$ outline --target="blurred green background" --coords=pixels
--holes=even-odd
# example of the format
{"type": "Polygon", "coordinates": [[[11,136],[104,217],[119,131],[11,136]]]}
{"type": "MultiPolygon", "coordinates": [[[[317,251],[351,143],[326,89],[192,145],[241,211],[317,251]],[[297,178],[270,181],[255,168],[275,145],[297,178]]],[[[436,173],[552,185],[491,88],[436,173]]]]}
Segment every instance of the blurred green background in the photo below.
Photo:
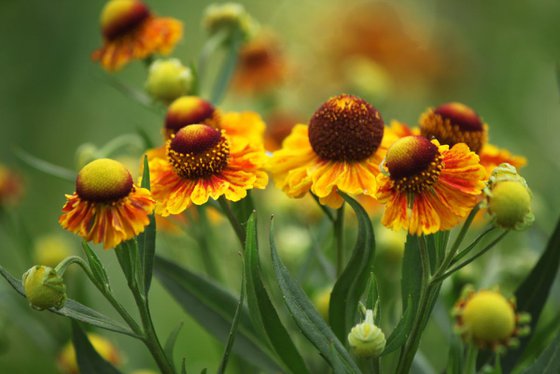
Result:
{"type": "MultiPolygon", "coordinates": [[[[541,232],[550,233],[560,210],[560,176],[560,96],[558,92],[557,65],[560,60],[560,2],[553,0],[523,1],[460,1],[456,0],[380,2],[326,0],[260,1],[240,1],[255,18],[276,34],[291,72],[285,83],[274,92],[274,101],[278,108],[304,120],[310,117],[316,107],[330,96],[343,92],[361,94],[380,110],[385,120],[396,119],[414,125],[425,108],[450,101],[460,101],[473,107],[490,126],[490,142],[528,158],[528,164],[522,171],[535,195],[536,225],[541,232]]],[[[25,197],[18,208],[33,237],[61,230],[56,222],[66,193],[73,193],[73,186],[27,167],[15,158],[14,149],[20,148],[38,157],[71,169],[75,169],[75,151],[80,144],[90,142],[100,146],[123,133],[133,133],[140,127],[157,138],[162,124],[162,116],[139,105],[108,84],[108,74],[90,60],[90,53],[101,44],[98,20],[104,1],[36,0],[1,0],[0,5],[0,162],[20,171],[25,180],[25,197]]],[[[67,339],[68,321],[43,313],[28,313],[26,302],[2,284],[0,288],[0,335],[6,344],[0,354],[0,373],[56,372],[52,349],[67,339]],[[30,325],[36,317],[62,330],[53,340],[43,329],[43,335],[30,325]]],[[[176,351],[185,354],[193,371],[208,367],[213,370],[222,348],[189,320],[169,297],[157,285],[153,291],[154,318],[164,338],[175,326],[177,321],[186,320],[176,351]]],[[[161,1],[146,1],[157,14],[176,17],[184,22],[185,37],[172,55],[186,62],[195,61],[205,40],[200,19],[208,1],[161,1]]],[[[126,368],[154,367],[143,346],[128,338],[109,334],[112,340],[126,351],[126,368]]],[[[14,274],[21,274],[27,267],[13,251],[14,244],[6,237],[1,240],[0,261],[14,274]]],[[[141,90],[147,72],[143,64],[136,62],[115,74],[116,79],[141,90]]],[[[261,109],[263,99],[230,93],[223,105],[232,110],[261,109]]],[[[111,252],[100,254],[109,265],[111,274],[119,273],[111,252]]],[[[127,296],[123,286],[118,292],[127,296]]],[[[100,309],[109,310],[104,303],[100,309]]]]}

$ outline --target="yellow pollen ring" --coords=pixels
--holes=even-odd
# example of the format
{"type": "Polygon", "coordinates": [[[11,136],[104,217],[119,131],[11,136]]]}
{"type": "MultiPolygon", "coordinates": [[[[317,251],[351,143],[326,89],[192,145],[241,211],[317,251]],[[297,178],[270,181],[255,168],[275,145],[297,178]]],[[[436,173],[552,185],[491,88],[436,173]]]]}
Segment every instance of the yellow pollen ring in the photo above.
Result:
{"type": "Polygon", "coordinates": [[[442,156],[438,155],[433,162],[429,164],[428,168],[411,177],[404,177],[395,181],[395,188],[400,192],[407,192],[418,193],[426,190],[436,183],[443,168],[442,156]]]}

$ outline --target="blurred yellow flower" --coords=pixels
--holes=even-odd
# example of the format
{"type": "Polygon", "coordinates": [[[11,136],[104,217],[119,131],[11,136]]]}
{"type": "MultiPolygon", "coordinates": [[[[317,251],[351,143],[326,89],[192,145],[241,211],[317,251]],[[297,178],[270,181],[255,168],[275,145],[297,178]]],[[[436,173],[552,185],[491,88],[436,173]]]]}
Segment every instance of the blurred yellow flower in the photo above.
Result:
{"type": "MultiPolygon", "coordinates": [[[[117,366],[121,364],[122,360],[120,352],[116,348],[109,340],[95,333],[88,333],[87,336],[90,342],[99,355],[112,364],[117,366]]],[[[79,370],[77,362],[75,350],[72,342],[68,342],[61,351],[58,357],[58,365],[61,371],[66,374],[78,374],[79,370]]]]}

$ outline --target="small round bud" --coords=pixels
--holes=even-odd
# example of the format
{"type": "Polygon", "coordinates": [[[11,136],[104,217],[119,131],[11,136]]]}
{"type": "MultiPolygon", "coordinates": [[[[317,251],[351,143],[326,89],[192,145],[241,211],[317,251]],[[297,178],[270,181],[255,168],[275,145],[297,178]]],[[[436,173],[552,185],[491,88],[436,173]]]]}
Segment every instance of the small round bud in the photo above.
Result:
{"type": "Polygon", "coordinates": [[[531,205],[532,198],[531,193],[524,178],[519,175],[514,167],[508,164],[502,164],[494,170],[488,182],[488,186],[485,190],[487,201],[488,212],[494,217],[496,225],[503,228],[508,229],[522,230],[531,225],[534,220],[534,216],[532,212],[531,205]]]}
{"type": "Polygon", "coordinates": [[[23,274],[22,281],[25,294],[32,308],[39,310],[51,308],[59,309],[62,308],[66,300],[66,287],[62,278],[53,268],[46,266],[36,265],[23,274]]]}
{"type": "Polygon", "coordinates": [[[385,348],[386,342],[385,336],[381,329],[374,324],[373,319],[373,311],[368,309],[366,312],[366,317],[364,322],[354,326],[348,336],[348,341],[353,352],[356,356],[365,358],[374,357],[379,357],[385,348]]]}
{"type": "Polygon", "coordinates": [[[176,58],[164,60],[160,59],[153,62],[150,66],[147,79],[145,85],[146,90],[154,99],[163,101],[164,103],[168,103],[179,97],[187,94],[191,89],[193,78],[191,70],[181,64],[180,60],[176,58]]]}
{"type": "Polygon", "coordinates": [[[203,25],[204,27],[210,35],[214,35],[222,31],[227,32],[231,37],[236,31],[240,31],[246,39],[250,38],[258,27],[256,21],[249,15],[241,4],[235,3],[226,3],[222,4],[212,4],[206,8],[203,20],[203,25]]]}

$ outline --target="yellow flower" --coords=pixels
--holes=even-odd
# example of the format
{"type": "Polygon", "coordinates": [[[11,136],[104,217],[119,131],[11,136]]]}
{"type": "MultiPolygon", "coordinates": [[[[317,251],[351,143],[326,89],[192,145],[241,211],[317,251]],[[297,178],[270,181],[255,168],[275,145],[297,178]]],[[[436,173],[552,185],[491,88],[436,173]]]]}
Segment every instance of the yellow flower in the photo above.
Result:
{"type": "MultiPolygon", "coordinates": [[[[99,355],[114,365],[119,365],[122,361],[121,356],[117,349],[110,341],[103,337],[94,333],[88,333],[87,335],[90,342],[99,355]]],[[[63,348],[58,357],[58,364],[61,371],[67,374],[78,374],[79,370],[74,347],[72,343],[68,342],[63,348]]]]}
{"type": "Polygon", "coordinates": [[[63,208],[63,213],[58,220],[61,226],[87,240],[96,243],[103,243],[104,249],[113,248],[119,244],[140,234],[149,223],[148,215],[152,213],[155,203],[147,189],[137,187],[133,184],[131,175],[123,165],[116,161],[108,159],[98,159],[86,165],[79,173],[76,182],[76,192],[71,195],[66,195],[67,201],[63,208]]]}
{"type": "Polygon", "coordinates": [[[488,348],[494,350],[501,350],[508,346],[515,346],[518,342],[517,337],[528,334],[528,327],[524,326],[531,318],[525,314],[517,314],[516,311],[515,303],[505,298],[501,293],[491,290],[483,290],[476,292],[469,288],[467,288],[460,299],[454,307],[453,313],[456,318],[456,329],[462,336],[465,341],[474,343],[481,348],[488,348]]]}
{"type": "Polygon", "coordinates": [[[117,70],[134,59],[143,59],[155,53],[164,54],[169,54],[182,36],[182,22],[172,18],[162,18],[154,16],[146,5],[139,0],[110,0],[105,6],[101,15],[101,25],[104,42],[103,46],[92,54],[93,60],[99,61],[104,68],[109,71],[117,70]]]}
{"type": "Polygon", "coordinates": [[[340,95],[330,99],[317,110],[312,117],[309,125],[298,124],[292,130],[291,134],[284,140],[282,149],[274,152],[269,162],[268,168],[278,186],[290,197],[300,198],[310,191],[320,198],[321,203],[336,208],[341,206],[343,201],[337,191],[341,191],[354,195],[374,195],[376,183],[376,176],[379,172],[379,165],[385,155],[387,147],[395,140],[395,136],[385,129],[380,113],[363,99],[349,95],[340,95]]]}
{"type": "Polygon", "coordinates": [[[526,164],[526,159],[520,156],[512,155],[509,151],[498,148],[488,143],[488,126],[473,109],[461,103],[456,102],[452,102],[441,105],[435,109],[429,109],[420,117],[420,128],[421,134],[429,139],[434,138],[438,140],[441,144],[452,146],[459,143],[464,143],[468,145],[471,151],[477,153],[480,157],[480,163],[486,168],[488,176],[494,168],[502,163],[506,162],[518,168],[526,164]]]}
{"type": "Polygon", "coordinates": [[[430,141],[421,136],[408,136],[398,140],[388,149],[382,173],[378,175],[376,197],[385,207],[382,223],[393,230],[406,229],[409,233],[417,235],[433,233],[451,228],[460,222],[478,202],[480,194],[485,185],[486,173],[484,169],[479,163],[479,158],[462,142],[450,148],[446,145],[440,145],[436,140],[430,141]]]}
{"type": "Polygon", "coordinates": [[[226,130],[219,130],[203,124],[193,124],[182,128],[167,141],[166,146],[167,158],[153,157],[149,164],[152,181],[152,193],[156,201],[156,213],[163,216],[181,213],[192,204],[201,205],[207,202],[209,198],[216,199],[223,195],[229,200],[234,201],[242,200],[247,194],[247,190],[254,188],[265,188],[269,178],[262,169],[265,159],[264,149],[262,144],[254,144],[246,138],[229,135],[226,130]]]}

